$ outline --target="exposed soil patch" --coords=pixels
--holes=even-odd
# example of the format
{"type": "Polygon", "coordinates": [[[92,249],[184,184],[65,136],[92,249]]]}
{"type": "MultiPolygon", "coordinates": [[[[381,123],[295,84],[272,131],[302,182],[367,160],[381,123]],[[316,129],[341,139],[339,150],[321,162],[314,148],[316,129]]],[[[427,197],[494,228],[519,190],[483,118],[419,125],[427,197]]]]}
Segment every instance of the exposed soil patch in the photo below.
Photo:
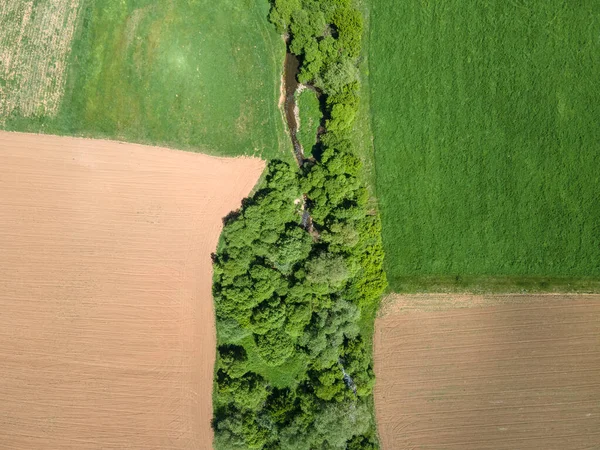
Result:
{"type": "Polygon", "coordinates": [[[440,307],[442,296],[429,296],[436,308],[426,306],[426,296],[409,296],[396,298],[395,307],[377,320],[374,339],[376,382],[375,400],[379,431],[384,449],[512,450],[516,449],[579,450],[596,448],[600,441],[600,295],[463,296],[449,300],[454,308],[440,307]],[[417,307],[407,308],[415,300],[417,307]]]}
{"type": "Polygon", "coordinates": [[[215,250],[224,215],[239,207],[241,199],[250,192],[264,168],[264,161],[249,158],[229,159],[114,142],[7,133],[0,133],[0,249],[0,312],[2,319],[0,334],[0,449],[212,449],[212,381],[216,342],[211,292],[212,276],[211,252],[215,250]]]}

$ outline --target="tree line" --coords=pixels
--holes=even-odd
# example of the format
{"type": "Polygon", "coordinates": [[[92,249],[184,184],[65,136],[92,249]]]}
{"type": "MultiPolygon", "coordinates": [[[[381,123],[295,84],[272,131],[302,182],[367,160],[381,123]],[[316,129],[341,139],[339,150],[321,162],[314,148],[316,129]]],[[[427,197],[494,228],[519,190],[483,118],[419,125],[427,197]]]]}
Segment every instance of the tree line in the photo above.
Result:
{"type": "Polygon", "coordinates": [[[216,449],[378,449],[374,417],[372,392],[374,383],[371,326],[380,297],[386,287],[379,215],[369,206],[369,195],[361,180],[361,161],[355,154],[350,132],[358,108],[359,96],[358,58],[361,50],[362,17],[349,0],[274,0],[269,19],[280,31],[290,34],[289,47],[301,60],[299,81],[317,86],[326,97],[326,132],[321,137],[322,151],[319,157],[297,168],[280,161],[270,161],[265,177],[254,195],[244,201],[241,210],[227,219],[214,261],[213,292],[217,322],[218,347],[215,374],[213,423],[216,449]],[[267,371],[252,370],[255,354],[267,368],[299,367],[292,380],[284,385],[274,382],[267,371]],[[304,202],[312,217],[312,227],[302,226],[304,202]]]}

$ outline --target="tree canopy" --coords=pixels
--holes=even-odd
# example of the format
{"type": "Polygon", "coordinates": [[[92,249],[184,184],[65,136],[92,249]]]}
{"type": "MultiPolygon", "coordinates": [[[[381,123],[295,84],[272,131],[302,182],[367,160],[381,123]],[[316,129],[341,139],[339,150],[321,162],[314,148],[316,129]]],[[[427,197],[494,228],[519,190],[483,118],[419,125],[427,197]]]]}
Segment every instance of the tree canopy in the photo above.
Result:
{"type": "Polygon", "coordinates": [[[359,92],[358,60],[363,32],[361,15],[348,0],[274,0],[269,18],[279,31],[289,35],[289,49],[301,58],[299,81],[317,86],[325,95],[327,129],[321,140],[324,148],[320,157],[296,169],[280,161],[270,161],[264,180],[253,196],[245,200],[241,209],[226,221],[218,251],[214,256],[214,295],[219,343],[216,368],[214,410],[215,448],[220,449],[373,449],[378,447],[374,418],[372,392],[374,381],[370,329],[362,324],[372,320],[380,297],[386,287],[379,215],[368,206],[368,193],[361,181],[361,161],[353,152],[350,131],[358,108],[359,92]],[[276,374],[286,367],[296,367],[293,378],[282,385],[276,374]],[[302,225],[303,207],[307,207],[312,218],[312,230],[302,225]]]}

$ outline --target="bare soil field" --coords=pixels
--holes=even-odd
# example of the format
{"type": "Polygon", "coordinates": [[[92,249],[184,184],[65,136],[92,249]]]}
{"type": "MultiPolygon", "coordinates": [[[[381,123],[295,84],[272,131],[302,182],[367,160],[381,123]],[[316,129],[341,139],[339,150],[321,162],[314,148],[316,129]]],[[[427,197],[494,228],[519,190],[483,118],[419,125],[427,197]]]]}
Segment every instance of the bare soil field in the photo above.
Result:
{"type": "Polygon", "coordinates": [[[64,91],[65,71],[80,8],[80,0],[47,0],[43,1],[25,0],[0,0],[0,121],[16,110],[26,117],[37,115],[54,115],[57,111],[64,91]]]}
{"type": "Polygon", "coordinates": [[[210,254],[215,250],[225,214],[239,207],[241,199],[249,193],[265,167],[263,161],[249,158],[229,159],[114,142],[0,132],[0,318],[0,449],[212,449],[212,382],[216,340],[211,292],[212,270],[210,254]]]}
{"type": "Polygon", "coordinates": [[[385,450],[445,449],[509,450],[522,449],[557,450],[585,450],[600,449],[600,295],[544,295],[486,296],[418,295],[390,297],[376,322],[374,344],[377,381],[375,396],[376,411],[382,446],[385,450]]]}

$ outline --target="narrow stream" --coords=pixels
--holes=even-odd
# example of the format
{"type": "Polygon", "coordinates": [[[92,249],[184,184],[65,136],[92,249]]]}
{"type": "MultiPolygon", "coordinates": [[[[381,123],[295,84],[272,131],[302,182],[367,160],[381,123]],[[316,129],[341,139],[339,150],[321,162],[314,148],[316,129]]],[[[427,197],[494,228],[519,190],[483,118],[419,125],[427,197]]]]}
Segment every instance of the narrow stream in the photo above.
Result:
{"type": "MultiPolygon", "coordinates": [[[[298,126],[297,119],[297,107],[295,94],[300,84],[297,80],[297,76],[299,72],[299,61],[297,57],[288,51],[285,58],[284,71],[285,103],[284,104],[286,119],[297,162],[301,168],[306,160],[302,146],[297,137],[298,126]]],[[[312,224],[312,220],[305,195],[303,201],[302,227],[311,233],[315,233],[312,224]]],[[[355,396],[357,395],[357,387],[350,375],[346,372],[341,360],[338,363],[342,371],[343,379],[347,387],[352,390],[355,396]]],[[[324,132],[324,128],[321,124],[317,133],[317,140],[320,134],[324,132]]],[[[315,89],[309,86],[308,88],[315,89]]]]}
{"type": "Polygon", "coordinates": [[[343,379],[347,387],[352,390],[355,396],[357,395],[357,387],[354,381],[350,375],[346,372],[344,367],[340,360],[338,363],[340,366],[342,371],[343,377],[343,379]]]}
{"type": "MultiPolygon", "coordinates": [[[[297,107],[295,93],[299,86],[297,79],[299,71],[299,61],[297,57],[288,51],[285,58],[284,71],[285,103],[284,106],[286,119],[293,147],[295,157],[299,167],[302,167],[305,161],[304,152],[302,146],[297,137],[298,125],[296,116],[297,112],[297,107]]],[[[306,196],[303,196],[303,210],[301,223],[303,228],[310,232],[313,232],[312,219],[307,205],[306,196]]]]}
{"type": "Polygon", "coordinates": [[[284,106],[286,119],[292,142],[295,156],[300,167],[305,161],[303,149],[297,137],[298,126],[296,118],[297,108],[295,94],[299,84],[297,80],[297,76],[299,72],[299,60],[294,54],[287,52],[285,57],[284,72],[285,102],[284,106]]]}

